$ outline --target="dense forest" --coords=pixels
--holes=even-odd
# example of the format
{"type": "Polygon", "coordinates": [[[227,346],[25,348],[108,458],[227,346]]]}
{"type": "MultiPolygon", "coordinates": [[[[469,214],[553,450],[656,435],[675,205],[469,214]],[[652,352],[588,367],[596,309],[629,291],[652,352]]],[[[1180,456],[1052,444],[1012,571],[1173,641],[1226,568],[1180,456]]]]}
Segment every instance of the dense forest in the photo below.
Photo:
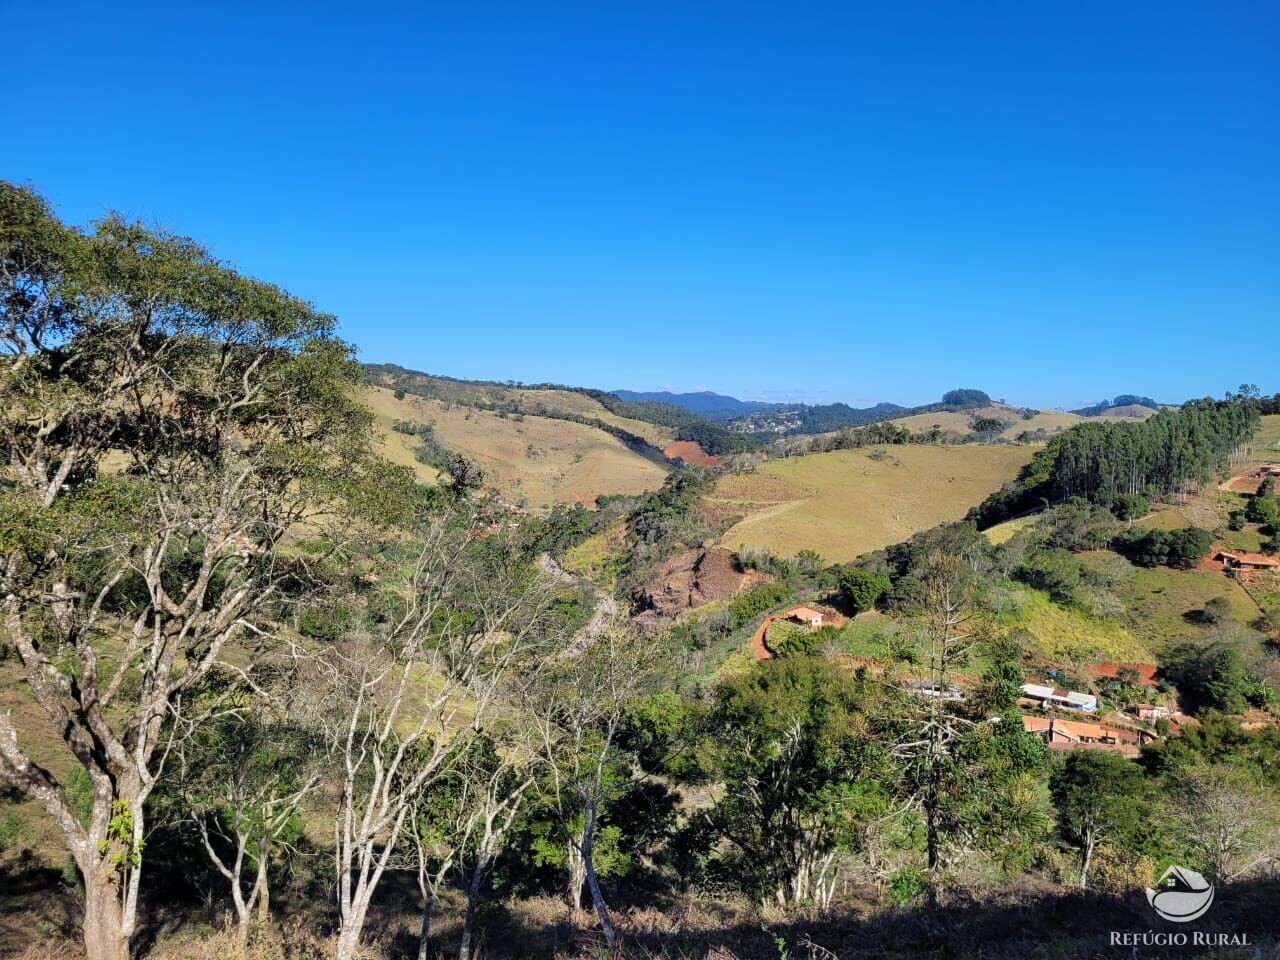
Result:
{"type": "MultiPolygon", "coordinates": [[[[0,692],[0,951],[32,960],[391,958],[865,958],[891,956],[1027,957],[1032,925],[1052,956],[1097,955],[1113,930],[1152,927],[1143,893],[1169,864],[1192,864],[1221,890],[1214,918],[1260,951],[1274,951],[1275,860],[1280,851],[1280,727],[1243,724],[1242,712],[1279,710],[1265,647],[1268,611],[1251,607],[1247,625],[1225,601],[1173,618],[1203,641],[1162,652],[1159,687],[1145,688],[1126,667],[1094,684],[1109,708],[1186,698],[1182,736],[1166,720],[1132,725],[1132,751],[1054,750],[1027,722],[1023,684],[1031,668],[1084,684],[1093,661],[1065,643],[1031,659],[1027,616],[1117,633],[1124,577],[1195,566],[1209,535],[1191,526],[1151,538],[1128,529],[1135,494],[1178,494],[1207,479],[1258,425],[1253,396],[1195,402],[1141,424],[1084,424],[1052,442],[1017,483],[978,510],[979,524],[1049,501],[1033,525],[997,545],[972,522],[947,523],[847,565],[825,565],[816,554],[738,557],[744,587],[674,623],[643,631],[614,607],[676,550],[706,551],[716,529],[702,502],[716,474],[679,468],[655,491],[525,518],[461,474],[431,487],[377,456],[362,369],[326,314],[274,285],[238,274],[192,240],[111,217],[83,229],[62,223],[33,191],[0,182],[0,336],[5,399],[0,426],[0,692]],[[590,546],[607,578],[568,573],[569,553],[590,546]],[[823,624],[786,622],[795,603],[818,604],[823,624]],[[1115,547],[1135,555],[1103,567],[1081,554],[1115,547]]],[[[421,424],[399,423],[442,468],[448,455],[421,424]]],[[[1275,524],[1274,488],[1259,487],[1254,515],[1275,524]]],[[[890,427],[865,428],[848,442],[897,442],[890,427]]],[[[671,411],[646,411],[681,432],[704,427],[671,411]]],[[[457,402],[497,402],[456,381],[457,402]]]]}
{"type": "Polygon", "coordinates": [[[1052,440],[1029,464],[1018,479],[993,495],[970,514],[982,528],[1044,505],[1077,496],[1102,505],[1113,505],[1125,496],[1150,496],[1183,495],[1193,488],[1208,482],[1238,448],[1247,443],[1258,427],[1259,411],[1254,398],[1245,396],[1219,401],[1208,399],[1192,401],[1176,410],[1166,410],[1147,420],[1133,423],[1106,421],[1080,424],[1052,440]]]}

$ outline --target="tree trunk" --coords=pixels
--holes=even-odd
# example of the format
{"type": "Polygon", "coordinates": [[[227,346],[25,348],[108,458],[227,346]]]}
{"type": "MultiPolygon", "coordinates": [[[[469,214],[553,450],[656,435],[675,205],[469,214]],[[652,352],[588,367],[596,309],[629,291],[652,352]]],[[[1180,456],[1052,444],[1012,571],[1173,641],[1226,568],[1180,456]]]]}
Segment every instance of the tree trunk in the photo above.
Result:
{"type": "Polygon", "coordinates": [[[586,869],[579,840],[575,838],[570,840],[567,847],[566,864],[569,876],[567,890],[567,899],[571,913],[575,913],[581,908],[582,900],[582,892],[586,882],[586,869]]]}
{"type": "Polygon", "coordinates": [[[1088,874],[1090,869],[1094,843],[1090,841],[1086,841],[1083,851],[1081,872],[1080,874],[1079,885],[1081,889],[1087,889],[1088,881],[1088,874]]]}
{"type": "Polygon", "coordinates": [[[354,960],[359,950],[361,937],[369,903],[368,891],[363,891],[353,897],[351,912],[342,918],[341,928],[335,951],[335,960],[354,960]]]}
{"type": "Polygon", "coordinates": [[[471,960],[472,944],[474,932],[476,910],[484,880],[490,866],[483,854],[477,861],[467,893],[467,901],[463,924],[459,956],[459,960],[471,960]]]}
{"type": "MultiPolygon", "coordinates": [[[[428,960],[430,949],[430,934],[432,917],[436,899],[432,895],[424,897],[417,960],[428,960]]],[[[466,936],[466,931],[464,926],[464,945],[466,936]]]]}
{"type": "Polygon", "coordinates": [[[614,954],[616,946],[616,933],[612,924],[608,908],[600,888],[593,861],[594,834],[596,814],[594,801],[589,801],[584,812],[584,825],[582,855],[585,869],[587,883],[609,952],[614,954]]]}
{"type": "Polygon", "coordinates": [[[255,889],[257,896],[257,919],[259,926],[265,926],[269,923],[270,913],[270,901],[268,871],[268,844],[264,837],[259,843],[257,877],[255,883],[255,889]]]}
{"type": "Polygon", "coordinates": [[[87,960],[129,960],[129,943],[123,929],[123,917],[116,884],[109,878],[98,873],[81,871],[84,880],[85,896],[83,934],[87,960]]]}

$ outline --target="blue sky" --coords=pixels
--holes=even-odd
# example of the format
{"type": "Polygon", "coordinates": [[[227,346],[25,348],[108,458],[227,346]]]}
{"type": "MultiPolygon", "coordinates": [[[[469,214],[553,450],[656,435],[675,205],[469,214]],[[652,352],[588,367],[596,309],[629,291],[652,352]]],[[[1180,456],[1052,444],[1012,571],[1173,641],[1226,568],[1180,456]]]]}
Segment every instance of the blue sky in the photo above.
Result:
{"type": "Polygon", "coordinates": [[[746,398],[923,402],[954,386],[977,386],[1017,403],[1068,407],[1126,390],[1170,400],[1222,392],[1246,380],[1280,391],[1280,6],[1266,2],[753,3],[435,4],[45,4],[0,0],[10,41],[0,70],[11,109],[0,133],[0,177],[34,183],[69,221],[85,222],[111,207],[198,238],[245,272],[275,281],[334,313],[364,358],[459,376],[636,388],[714,389],[746,398]]]}

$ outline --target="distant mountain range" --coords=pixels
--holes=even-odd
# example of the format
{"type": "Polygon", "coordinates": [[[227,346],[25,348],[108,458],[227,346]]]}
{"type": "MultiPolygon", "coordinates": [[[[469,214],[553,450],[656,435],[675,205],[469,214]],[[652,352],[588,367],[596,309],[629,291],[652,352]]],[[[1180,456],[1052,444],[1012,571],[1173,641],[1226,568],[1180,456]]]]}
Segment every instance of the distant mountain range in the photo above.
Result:
{"type": "Polygon", "coordinates": [[[746,401],[709,391],[678,393],[667,391],[644,392],[627,390],[613,390],[613,395],[630,402],[665,403],[680,407],[712,420],[728,421],[747,414],[778,409],[790,405],[757,401],[746,401]]]}

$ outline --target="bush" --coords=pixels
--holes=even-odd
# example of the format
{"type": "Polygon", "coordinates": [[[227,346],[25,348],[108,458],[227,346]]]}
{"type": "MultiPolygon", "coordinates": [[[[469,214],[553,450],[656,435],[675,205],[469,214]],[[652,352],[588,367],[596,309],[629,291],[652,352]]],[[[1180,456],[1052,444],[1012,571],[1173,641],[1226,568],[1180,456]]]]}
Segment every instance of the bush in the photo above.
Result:
{"type": "Polygon", "coordinates": [[[878,601],[888,592],[891,584],[888,576],[882,573],[876,573],[858,568],[844,568],[838,575],[837,586],[842,599],[854,615],[873,608],[878,601]]]}
{"type": "Polygon", "coordinates": [[[1132,520],[1146,515],[1149,509],[1149,504],[1146,498],[1138,494],[1121,494],[1112,505],[1112,513],[1121,520],[1132,520]]]}
{"type": "Polygon", "coordinates": [[[1172,531],[1168,535],[1168,557],[1167,564],[1171,567],[1179,569],[1193,569],[1204,559],[1212,545],[1212,538],[1208,531],[1193,526],[1172,531]]]}
{"type": "Polygon", "coordinates": [[[782,583],[773,583],[760,586],[739,596],[730,602],[727,613],[731,629],[738,629],[773,607],[785,602],[790,597],[790,588],[782,583]]]}
{"type": "Polygon", "coordinates": [[[917,899],[926,891],[928,884],[924,874],[917,868],[905,868],[895,872],[890,878],[888,885],[888,896],[890,903],[896,906],[903,906],[917,899]]]}
{"type": "Polygon", "coordinates": [[[1053,601],[1060,604],[1073,602],[1081,580],[1081,563],[1073,554],[1061,548],[1039,547],[1028,552],[1024,557],[1021,565],[1016,572],[1018,579],[1049,594],[1053,601]]]}

